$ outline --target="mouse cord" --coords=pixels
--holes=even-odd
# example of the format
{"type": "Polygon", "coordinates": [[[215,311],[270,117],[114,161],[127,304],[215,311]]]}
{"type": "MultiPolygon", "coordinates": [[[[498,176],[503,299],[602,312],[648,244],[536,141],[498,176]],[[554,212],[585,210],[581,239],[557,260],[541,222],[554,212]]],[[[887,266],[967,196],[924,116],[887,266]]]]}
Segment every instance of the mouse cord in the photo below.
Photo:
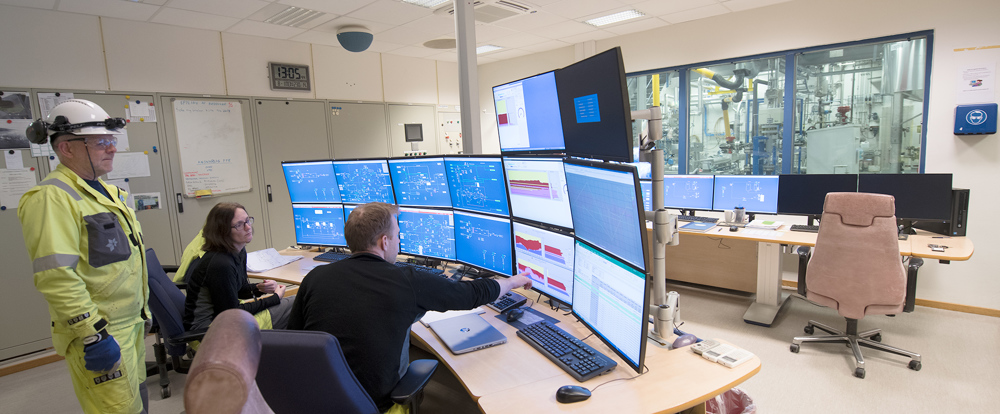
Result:
{"type": "Polygon", "coordinates": [[[598,385],[593,389],[591,391],[592,393],[602,386],[609,383],[617,381],[624,381],[633,380],[649,372],[649,368],[645,365],[643,365],[644,371],[640,374],[633,377],[627,378],[620,378],[612,380],[607,381],[598,385]]]}

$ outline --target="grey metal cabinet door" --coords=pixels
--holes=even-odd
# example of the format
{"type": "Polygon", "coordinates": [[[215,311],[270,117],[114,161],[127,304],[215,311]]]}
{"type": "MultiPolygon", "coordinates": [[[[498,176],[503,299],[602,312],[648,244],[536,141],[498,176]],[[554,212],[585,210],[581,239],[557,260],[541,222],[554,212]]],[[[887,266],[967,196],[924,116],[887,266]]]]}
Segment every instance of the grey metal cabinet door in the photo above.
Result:
{"type": "Polygon", "coordinates": [[[353,103],[331,102],[329,106],[331,117],[331,124],[330,135],[333,145],[333,154],[336,159],[390,157],[386,111],[386,106],[382,103],[353,103]]]}
{"type": "Polygon", "coordinates": [[[415,148],[432,155],[441,153],[437,143],[436,124],[435,120],[436,116],[434,107],[429,105],[388,104],[391,157],[399,157],[404,156],[406,151],[410,151],[415,148]],[[422,125],[423,142],[418,142],[415,147],[411,142],[406,142],[404,124],[418,124],[422,125]]]}

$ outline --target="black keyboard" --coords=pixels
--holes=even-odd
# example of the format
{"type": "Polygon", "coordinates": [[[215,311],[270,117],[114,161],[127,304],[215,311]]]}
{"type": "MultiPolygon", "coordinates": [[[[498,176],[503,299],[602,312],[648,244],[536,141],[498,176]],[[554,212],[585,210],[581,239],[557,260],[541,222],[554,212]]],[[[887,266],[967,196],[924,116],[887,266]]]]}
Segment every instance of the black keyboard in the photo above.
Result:
{"type": "Polygon", "coordinates": [[[488,307],[496,311],[501,313],[511,309],[519,307],[525,304],[527,300],[527,298],[520,294],[513,292],[509,292],[492,302],[487,304],[488,307]]]}
{"type": "Polygon", "coordinates": [[[428,273],[439,276],[448,277],[443,275],[445,271],[441,269],[410,263],[404,262],[395,262],[394,265],[398,267],[408,267],[413,269],[419,272],[428,273]]]}
{"type": "Polygon", "coordinates": [[[718,218],[703,217],[699,216],[694,216],[681,215],[677,216],[677,221],[694,221],[699,222],[714,223],[718,222],[718,218]]]}
{"type": "Polygon", "coordinates": [[[351,257],[350,254],[339,253],[330,251],[321,254],[313,258],[313,260],[327,262],[336,262],[351,257]]]}
{"type": "Polygon", "coordinates": [[[585,343],[556,326],[546,321],[540,321],[517,331],[517,335],[577,380],[583,382],[595,377],[609,372],[615,369],[617,363],[585,343]]]}
{"type": "Polygon", "coordinates": [[[796,225],[791,225],[790,229],[791,231],[810,232],[816,233],[820,230],[818,225],[802,225],[794,224],[796,225]]]}

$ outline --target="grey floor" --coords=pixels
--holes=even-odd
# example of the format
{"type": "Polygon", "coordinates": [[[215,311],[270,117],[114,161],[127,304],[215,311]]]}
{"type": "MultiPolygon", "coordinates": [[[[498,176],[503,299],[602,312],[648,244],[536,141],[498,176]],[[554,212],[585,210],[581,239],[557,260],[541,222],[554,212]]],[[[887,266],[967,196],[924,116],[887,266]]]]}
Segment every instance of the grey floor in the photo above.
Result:
{"type": "MultiPolygon", "coordinates": [[[[923,369],[917,373],[907,368],[908,359],[865,349],[867,375],[864,380],[853,377],[853,358],[848,348],[838,344],[804,345],[797,355],[788,351],[791,338],[800,334],[809,318],[837,327],[843,326],[843,319],[833,311],[796,298],[789,299],[771,329],[742,323],[742,316],[752,299],[745,295],[671,284],[670,288],[681,293],[682,330],[707,338],[721,338],[756,353],[763,360],[760,372],[740,386],[753,400],[758,413],[820,413],[875,412],[880,413],[995,412],[1000,396],[1000,356],[992,351],[1000,341],[1000,322],[997,318],[919,307],[915,312],[894,317],[874,316],[861,320],[860,329],[883,328],[883,343],[920,353],[923,357],[923,369]]],[[[57,362],[0,378],[0,413],[68,413],[79,412],[64,362],[57,362]]],[[[421,409],[423,413],[474,413],[479,411],[454,376],[442,365],[429,386],[421,409]]],[[[171,373],[173,397],[160,399],[156,377],[149,379],[151,413],[179,413],[183,411],[183,375],[171,373]]],[[[416,349],[413,358],[430,357],[416,349]]]]}

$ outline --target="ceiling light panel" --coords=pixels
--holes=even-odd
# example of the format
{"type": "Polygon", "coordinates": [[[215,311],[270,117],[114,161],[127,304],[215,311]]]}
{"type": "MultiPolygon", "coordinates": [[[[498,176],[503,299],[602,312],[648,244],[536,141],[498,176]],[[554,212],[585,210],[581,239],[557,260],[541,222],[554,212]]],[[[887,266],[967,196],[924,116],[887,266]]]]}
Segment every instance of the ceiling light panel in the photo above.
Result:
{"type": "Polygon", "coordinates": [[[401,0],[405,3],[411,4],[423,7],[432,9],[437,7],[445,3],[451,2],[453,0],[401,0]]]}
{"type": "Polygon", "coordinates": [[[487,53],[498,50],[503,49],[502,47],[494,45],[483,45],[485,46],[480,46],[476,48],[476,51],[477,55],[487,53]]]}
{"type": "Polygon", "coordinates": [[[620,22],[644,16],[645,14],[634,9],[620,12],[584,21],[586,23],[597,27],[620,22]]]}

